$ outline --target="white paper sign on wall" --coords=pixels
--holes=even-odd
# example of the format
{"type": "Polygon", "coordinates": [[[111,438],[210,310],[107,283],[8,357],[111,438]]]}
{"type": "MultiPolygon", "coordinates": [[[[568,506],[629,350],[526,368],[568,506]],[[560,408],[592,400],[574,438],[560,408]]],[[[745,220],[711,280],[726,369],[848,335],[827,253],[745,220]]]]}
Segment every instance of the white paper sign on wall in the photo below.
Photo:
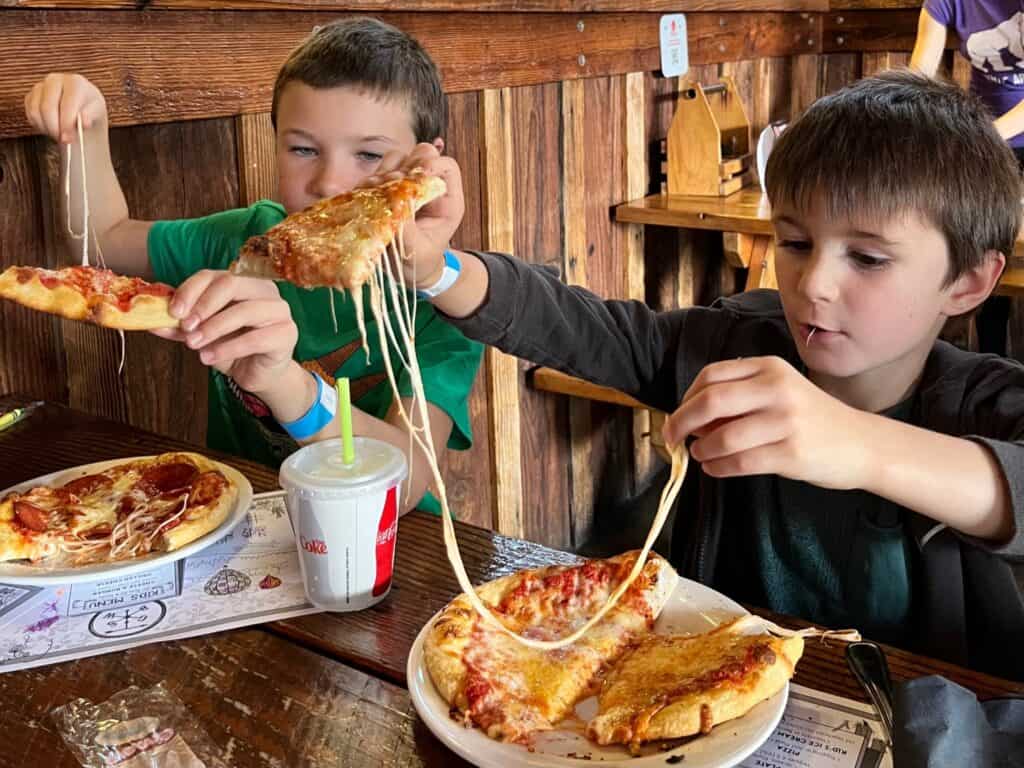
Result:
{"type": "Polygon", "coordinates": [[[687,31],[685,14],[668,14],[661,16],[660,23],[661,72],[664,77],[672,77],[686,73],[689,67],[687,31]]]}

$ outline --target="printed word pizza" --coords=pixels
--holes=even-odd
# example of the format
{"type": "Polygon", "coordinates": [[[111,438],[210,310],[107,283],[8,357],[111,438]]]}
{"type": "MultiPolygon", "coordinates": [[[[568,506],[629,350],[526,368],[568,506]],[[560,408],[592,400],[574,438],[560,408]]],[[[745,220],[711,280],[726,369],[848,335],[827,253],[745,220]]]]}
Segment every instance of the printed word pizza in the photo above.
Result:
{"type": "Polygon", "coordinates": [[[188,544],[218,527],[227,517],[237,501],[238,488],[212,461],[195,453],[172,453],[127,461],[59,485],[35,487],[23,492],[12,492],[0,500],[0,562],[23,559],[47,565],[71,566],[126,560],[157,551],[171,551],[188,544]]]}
{"type": "Polygon", "coordinates": [[[76,266],[55,270],[24,266],[11,266],[0,275],[0,296],[31,308],[75,320],[88,321],[107,328],[126,330],[146,330],[177,327],[180,322],[169,314],[169,303],[174,291],[170,286],[145,281],[140,278],[121,276],[106,269],[89,266],[76,266]]]}
{"type": "MultiPolygon", "coordinates": [[[[424,664],[438,692],[451,707],[451,716],[467,725],[478,727],[492,738],[530,746],[535,735],[558,726],[583,699],[598,695],[598,712],[586,726],[586,737],[601,745],[623,744],[636,754],[642,743],[707,733],[716,725],[744,714],[785,687],[803,651],[804,637],[823,634],[818,630],[787,631],[755,616],[746,616],[700,635],[654,634],[654,623],[680,578],[663,558],[651,553],[634,582],[611,611],[577,642],[557,650],[531,648],[495,628],[474,610],[463,594],[441,611],[424,635],[424,664]]],[[[576,565],[524,570],[480,586],[477,592],[510,632],[529,638],[562,637],[586,622],[628,575],[640,553],[630,552],[604,560],[592,560],[576,565]]]]}

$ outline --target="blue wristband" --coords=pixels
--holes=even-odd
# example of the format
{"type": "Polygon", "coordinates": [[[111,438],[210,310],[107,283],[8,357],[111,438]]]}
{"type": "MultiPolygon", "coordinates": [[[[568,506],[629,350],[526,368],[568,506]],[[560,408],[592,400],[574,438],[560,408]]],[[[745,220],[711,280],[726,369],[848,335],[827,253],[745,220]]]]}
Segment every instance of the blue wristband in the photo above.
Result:
{"type": "Polygon", "coordinates": [[[315,401],[303,416],[291,422],[280,422],[282,426],[288,433],[296,441],[310,438],[329,424],[335,416],[337,411],[337,393],[332,387],[326,386],[324,380],[317,374],[311,373],[317,383],[317,392],[315,401]]]}
{"type": "Polygon", "coordinates": [[[456,281],[461,271],[461,263],[454,253],[446,249],[444,252],[444,266],[440,277],[433,285],[417,290],[417,297],[424,299],[428,299],[436,297],[451,287],[456,281]]]}

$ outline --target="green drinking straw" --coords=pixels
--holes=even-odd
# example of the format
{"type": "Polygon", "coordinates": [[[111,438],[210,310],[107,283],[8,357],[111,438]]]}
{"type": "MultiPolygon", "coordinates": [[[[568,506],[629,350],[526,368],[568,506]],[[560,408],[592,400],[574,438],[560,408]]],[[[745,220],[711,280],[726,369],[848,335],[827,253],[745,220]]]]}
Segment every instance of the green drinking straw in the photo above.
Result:
{"type": "Polygon", "coordinates": [[[350,382],[348,377],[342,377],[336,380],[336,388],[339,399],[339,407],[338,411],[342,441],[342,456],[344,465],[350,465],[354,463],[355,459],[354,445],[352,429],[352,413],[350,391],[350,382]]]}

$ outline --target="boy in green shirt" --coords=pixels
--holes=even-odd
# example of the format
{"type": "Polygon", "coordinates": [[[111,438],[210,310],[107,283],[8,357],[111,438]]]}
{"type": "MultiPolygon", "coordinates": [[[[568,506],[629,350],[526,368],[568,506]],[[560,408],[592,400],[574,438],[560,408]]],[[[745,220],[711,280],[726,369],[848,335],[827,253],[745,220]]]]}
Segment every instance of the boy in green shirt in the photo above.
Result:
{"type": "MultiPolygon", "coordinates": [[[[76,118],[80,115],[84,129],[90,221],[108,266],[116,272],[154,279],[178,287],[170,311],[183,319],[181,329],[157,334],[187,343],[210,368],[208,442],[211,447],[275,466],[301,443],[337,436],[334,421],[310,434],[304,416],[315,411],[319,391],[344,375],[352,380],[354,433],[383,439],[409,452],[410,440],[393,401],[370,312],[366,308],[369,361],[361,348],[352,297],[326,289],[304,290],[293,285],[239,277],[225,272],[248,237],[261,234],[291,213],[348,190],[376,171],[385,152],[409,153],[418,142],[429,142],[441,152],[448,108],[436,66],[419,44],[406,34],[375,19],[347,19],[319,28],[291,54],[276,78],[271,115],[276,130],[279,203],[269,201],[192,220],[147,222],[131,219],[111,161],[105,100],[96,87],[80,75],[50,74],[25,97],[27,118],[39,131],[77,151],[76,118]]],[[[416,344],[438,456],[447,447],[466,450],[472,442],[467,400],[482,349],[436,315],[430,304],[422,301],[417,313],[416,344]]],[[[430,473],[421,452],[411,458],[412,486],[403,506],[439,511],[436,500],[426,492],[430,473]]],[[[80,162],[72,157],[70,216],[77,231],[82,221],[80,162]]],[[[408,374],[393,359],[407,408],[412,394],[408,374]]]]}

